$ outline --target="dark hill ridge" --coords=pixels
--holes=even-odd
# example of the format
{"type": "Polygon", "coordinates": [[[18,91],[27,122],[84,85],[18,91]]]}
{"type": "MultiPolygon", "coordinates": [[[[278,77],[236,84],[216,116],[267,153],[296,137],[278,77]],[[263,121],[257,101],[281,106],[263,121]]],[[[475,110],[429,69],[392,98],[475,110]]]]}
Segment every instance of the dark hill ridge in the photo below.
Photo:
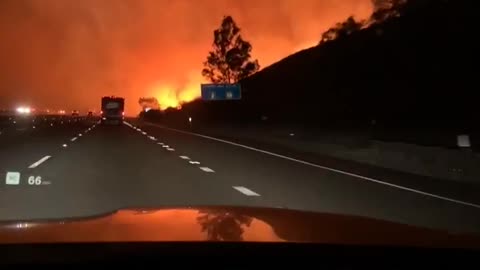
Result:
{"type": "Polygon", "coordinates": [[[472,45],[475,39],[473,10],[466,7],[472,3],[465,1],[426,1],[409,9],[400,17],[379,23],[345,37],[296,53],[268,67],[241,82],[244,90],[244,102],[256,110],[279,120],[296,120],[315,121],[323,118],[368,121],[374,119],[393,124],[423,122],[438,125],[453,125],[463,121],[462,126],[470,123],[472,115],[478,114],[475,97],[469,84],[475,82],[471,67],[473,55],[477,55],[477,49],[472,45]]]}

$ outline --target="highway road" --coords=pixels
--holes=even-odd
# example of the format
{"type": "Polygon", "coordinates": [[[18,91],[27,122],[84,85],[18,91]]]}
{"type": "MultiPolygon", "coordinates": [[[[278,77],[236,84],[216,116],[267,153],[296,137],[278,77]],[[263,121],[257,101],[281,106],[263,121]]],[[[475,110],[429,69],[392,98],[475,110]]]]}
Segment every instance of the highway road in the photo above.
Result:
{"type": "MultiPolygon", "coordinates": [[[[416,189],[398,182],[392,183],[387,180],[395,177],[386,174],[374,178],[347,171],[324,166],[316,162],[310,162],[271,151],[163,127],[158,125],[141,123],[132,119],[119,126],[104,126],[93,120],[48,116],[50,117],[25,118],[23,122],[5,119],[0,124],[0,220],[23,220],[79,217],[103,214],[120,208],[143,207],[223,205],[286,208],[328,213],[334,213],[363,216],[432,228],[446,229],[457,232],[480,232],[480,202],[475,200],[471,190],[449,194],[435,190],[416,189]],[[18,184],[14,181],[19,173],[18,184]]],[[[456,190],[456,183],[452,183],[452,190],[456,190]]]]}

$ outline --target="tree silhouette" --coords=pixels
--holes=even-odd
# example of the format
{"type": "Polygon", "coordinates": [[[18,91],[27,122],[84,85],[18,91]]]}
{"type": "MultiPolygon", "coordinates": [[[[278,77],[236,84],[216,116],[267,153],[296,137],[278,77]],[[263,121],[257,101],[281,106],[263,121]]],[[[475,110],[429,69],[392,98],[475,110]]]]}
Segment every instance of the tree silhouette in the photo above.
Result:
{"type": "Polygon", "coordinates": [[[259,67],[258,60],[250,61],[252,48],[251,44],[243,39],[240,34],[240,29],[236,24],[231,16],[224,17],[220,27],[214,31],[213,50],[209,52],[207,59],[204,63],[204,69],[201,71],[203,76],[213,83],[234,83],[258,71],[259,67]]]}
{"type": "Polygon", "coordinates": [[[207,239],[210,241],[243,241],[243,234],[244,230],[242,227],[243,225],[250,226],[252,218],[242,215],[225,211],[199,211],[199,215],[197,219],[202,228],[202,232],[207,232],[207,239]]]}
{"type": "Polygon", "coordinates": [[[158,110],[160,107],[158,100],[154,97],[141,97],[138,102],[139,104],[142,108],[142,110],[145,110],[147,108],[158,110]]]}
{"type": "Polygon", "coordinates": [[[364,23],[362,22],[358,22],[352,17],[354,16],[350,16],[343,22],[338,23],[333,27],[324,32],[321,39],[320,44],[325,42],[339,38],[342,38],[347,36],[355,32],[360,30],[363,27],[364,23]]]}

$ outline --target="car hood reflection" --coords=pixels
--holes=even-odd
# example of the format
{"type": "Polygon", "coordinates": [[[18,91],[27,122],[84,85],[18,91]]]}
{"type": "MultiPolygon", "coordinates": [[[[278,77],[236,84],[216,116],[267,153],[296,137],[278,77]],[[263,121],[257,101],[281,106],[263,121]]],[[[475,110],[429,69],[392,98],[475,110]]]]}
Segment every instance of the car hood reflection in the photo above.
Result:
{"type": "Polygon", "coordinates": [[[194,241],[298,242],[309,242],[331,244],[344,244],[443,247],[480,247],[480,238],[476,235],[457,234],[360,217],[278,209],[234,207],[203,207],[199,208],[188,207],[184,208],[136,209],[126,209],[100,216],[88,218],[57,220],[10,222],[0,223],[0,243],[38,243],[83,242],[194,241]]]}

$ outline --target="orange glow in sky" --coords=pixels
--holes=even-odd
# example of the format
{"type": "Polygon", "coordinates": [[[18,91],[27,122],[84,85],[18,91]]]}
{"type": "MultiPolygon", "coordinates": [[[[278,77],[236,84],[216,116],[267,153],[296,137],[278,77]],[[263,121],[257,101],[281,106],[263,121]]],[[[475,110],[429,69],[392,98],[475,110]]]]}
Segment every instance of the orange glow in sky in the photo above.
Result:
{"type": "Polygon", "coordinates": [[[242,30],[242,36],[253,44],[252,56],[259,60],[261,67],[265,67],[299,50],[316,45],[324,31],[337,22],[353,15],[360,19],[368,17],[372,10],[371,0],[226,0],[122,0],[110,1],[88,0],[77,1],[69,0],[1,0],[0,5],[0,84],[0,107],[15,107],[19,104],[30,104],[38,108],[45,108],[86,111],[100,108],[100,97],[107,94],[126,97],[126,109],[128,114],[137,114],[141,109],[138,103],[140,97],[155,95],[163,107],[178,105],[180,101],[188,101],[200,95],[201,69],[212,42],[214,29],[218,27],[224,15],[231,15],[242,30]]]}

